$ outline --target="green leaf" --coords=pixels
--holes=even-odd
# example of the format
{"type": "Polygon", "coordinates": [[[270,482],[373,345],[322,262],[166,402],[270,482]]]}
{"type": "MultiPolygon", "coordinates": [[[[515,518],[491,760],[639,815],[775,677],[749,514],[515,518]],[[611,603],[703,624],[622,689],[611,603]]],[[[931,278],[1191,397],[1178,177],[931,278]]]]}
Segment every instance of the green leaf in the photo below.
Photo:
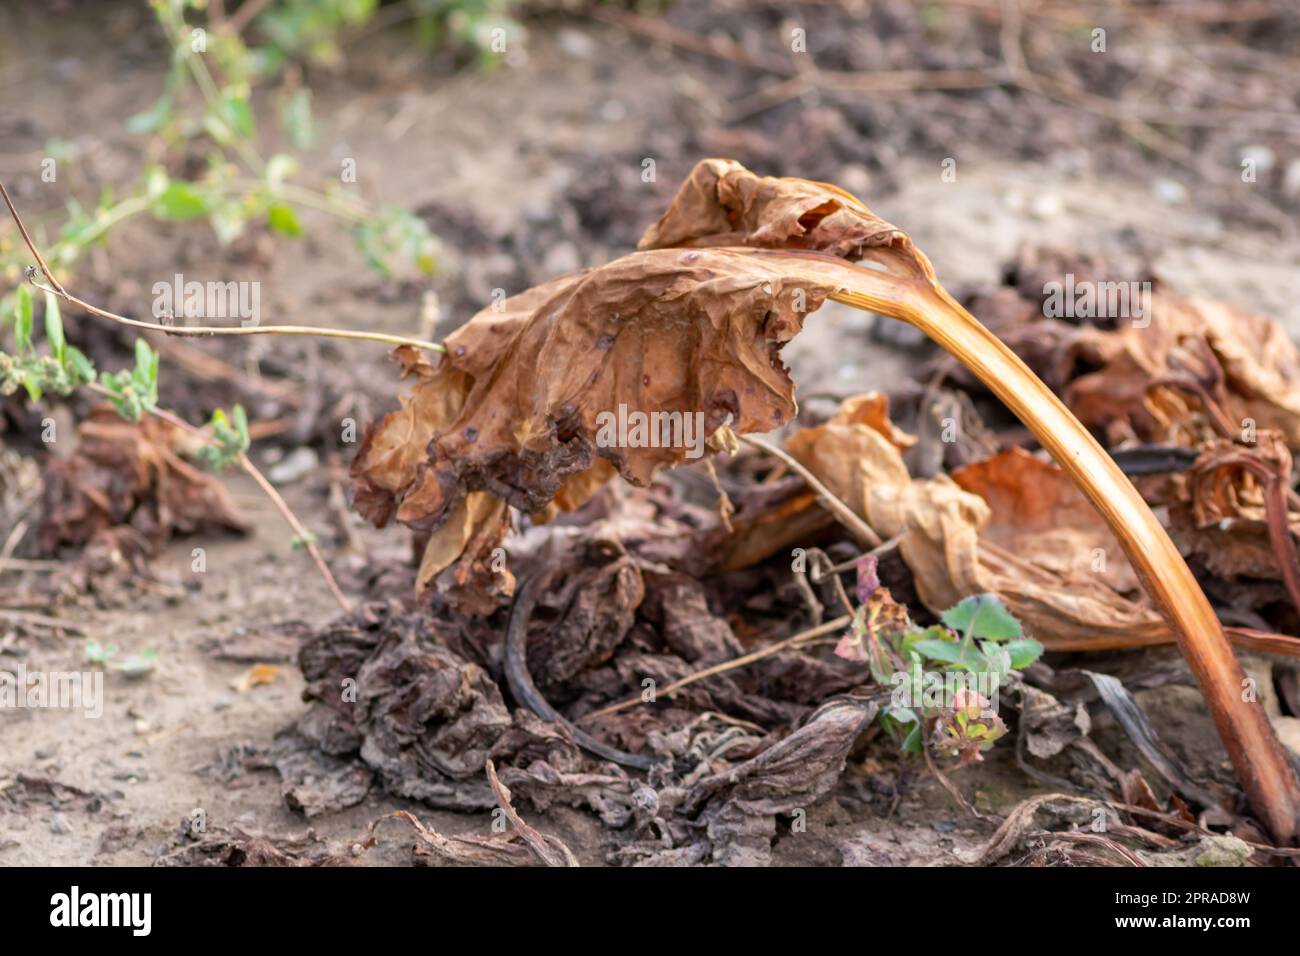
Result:
{"type": "Polygon", "coordinates": [[[285,203],[274,203],[267,211],[267,221],[272,230],[286,236],[295,237],[300,236],[303,231],[302,227],[293,208],[285,203]]]}
{"type": "Polygon", "coordinates": [[[918,721],[912,728],[902,743],[901,748],[904,752],[908,753],[919,754],[923,752],[922,743],[922,732],[920,723],[918,721]]]}
{"type": "Polygon", "coordinates": [[[134,115],[127,120],[126,125],[127,131],[134,134],[140,134],[154,132],[163,127],[171,116],[172,98],[170,92],[165,92],[150,109],[134,115]]]}
{"type": "Polygon", "coordinates": [[[912,649],[930,659],[955,664],[962,661],[962,647],[961,643],[932,638],[928,638],[917,641],[912,645],[912,649]]]}
{"type": "Polygon", "coordinates": [[[180,222],[196,219],[206,215],[209,210],[208,200],[193,184],[181,181],[169,183],[154,202],[153,211],[155,216],[164,220],[180,222]]]}
{"type": "Polygon", "coordinates": [[[143,338],[137,338],[135,344],[136,367],[133,375],[138,387],[138,391],[142,406],[147,409],[156,405],[158,396],[157,383],[159,364],[159,356],[143,338]]]}
{"type": "Polygon", "coordinates": [[[45,299],[44,326],[47,339],[50,344],[52,354],[60,366],[66,365],[65,357],[66,341],[57,297],[53,293],[45,292],[45,299]]]}
{"type": "Polygon", "coordinates": [[[1006,645],[1006,649],[1010,656],[1012,668],[1018,670],[1028,666],[1038,659],[1044,651],[1043,645],[1030,637],[1011,641],[1006,645]]]}
{"type": "Polygon", "coordinates": [[[22,384],[28,395],[30,400],[34,402],[39,401],[42,396],[43,392],[39,384],[31,377],[24,377],[22,384]]]}
{"type": "Polygon", "coordinates": [[[1011,614],[999,597],[993,594],[979,594],[964,599],[957,605],[941,614],[942,622],[955,631],[977,638],[996,640],[1006,640],[1021,637],[1023,632],[1020,623],[1011,614]]]}
{"type": "Polygon", "coordinates": [[[222,119],[240,136],[245,139],[252,139],[255,134],[255,127],[252,109],[247,96],[247,92],[231,88],[227,88],[222,91],[221,110],[222,119]]]}
{"type": "Polygon", "coordinates": [[[233,411],[233,418],[235,429],[235,433],[239,440],[242,446],[241,450],[246,449],[250,443],[250,438],[248,430],[248,422],[245,410],[241,404],[235,404],[233,411]]]}
{"type": "Polygon", "coordinates": [[[26,350],[30,344],[33,325],[33,304],[31,290],[27,285],[18,286],[15,308],[16,312],[15,325],[15,331],[16,351],[21,352],[26,350]]]}

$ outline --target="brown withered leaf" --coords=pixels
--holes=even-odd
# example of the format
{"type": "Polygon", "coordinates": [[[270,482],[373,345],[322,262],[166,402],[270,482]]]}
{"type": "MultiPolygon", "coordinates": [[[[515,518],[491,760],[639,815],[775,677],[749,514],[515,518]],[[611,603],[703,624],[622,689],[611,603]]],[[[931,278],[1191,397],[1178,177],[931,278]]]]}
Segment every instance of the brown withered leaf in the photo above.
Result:
{"type": "Polygon", "coordinates": [[[213,826],[201,833],[191,833],[181,838],[184,842],[156,859],[155,865],[164,866],[292,867],[343,866],[355,865],[357,861],[349,846],[320,838],[312,828],[298,834],[272,834],[232,827],[213,826]]]}
{"type": "Polygon", "coordinates": [[[849,752],[859,734],[875,718],[879,704],[875,699],[838,698],[826,702],[802,726],[752,759],[700,780],[688,793],[682,807],[702,824],[712,845],[712,862],[725,866],[761,866],[770,863],[772,842],[776,834],[776,815],[811,806],[821,801],[839,780],[849,752]]]}
{"type": "Polygon", "coordinates": [[[447,520],[432,532],[425,547],[417,574],[417,590],[421,592],[434,588],[447,595],[453,603],[469,613],[490,613],[501,596],[513,592],[514,576],[505,565],[493,568],[493,552],[510,527],[509,506],[485,492],[470,492],[456,506],[447,520]]]}
{"type": "Polygon", "coordinates": [[[991,510],[990,522],[980,531],[981,542],[994,544],[1047,571],[1067,578],[1094,575],[1118,594],[1138,593],[1140,582],[1106,522],[1059,467],[1020,448],[1012,448],[952,472],[952,478],[962,488],[983,498],[991,510]]]}
{"type": "MultiPolygon", "coordinates": [[[[646,484],[656,470],[692,457],[725,422],[737,433],[770,431],[794,416],[794,387],[778,353],[829,294],[853,286],[853,273],[843,262],[883,248],[913,249],[906,236],[835,186],[799,180],[758,177],[730,160],[706,160],[698,165],[660,222],[645,233],[639,252],[583,273],[560,277],[482,311],[447,339],[447,353],[434,363],[408,348],[394,353],[413,386],[401,407],[369,431],[352,466],[354,500],[361,513],[380,526],[393,518],[417,530],[432,531],[450,520],[456,527],[430,545],[421,579],[425,586],[455,559],[457,546],[476,555],[504,525],[494,509],[471,506],[457,511],[467,495],[483,492],[539,519],[580,505],[616,472],[635,484],[646,484]],[[678,432],[671,445],[608,440],[621,409],[630,416],[671,414],[674,425],[700,426],[678,432]]],[[[486,583],[472,570],[459,581],[486,583]]],[[[891,439],[904,445],[909,438],[898,431],[891,439]]]]}
{"type": "Polygon", "coordinates": [[[665,215],[645,232],[637,247],[642,250],[676,247],[735,246],[816,250],[852,260],[860,259],[864,249],[879,246],[902,245],[910,247],[910,240],[901,230],[871,213],[859,200],[834,185],[791,178],[759,177],[735,161],[723,159],[706,159],[697,164],[676,195],[665,215]]]}
{"type": "Polygon", "coordinates": [[[1179,544],[1201,560],[1213,574],[1230,580],[1240,577],[1280,580],[1282,564],[1293,559],[1276,551],[1269,529],[1270,519],[1285,525],[1291,535],[1300,532],[1300,516],[1288,508],[1288,497],[1282,489],[1289,488],[1292,456],[1280,432],[1262,431],[1252,447],[1221,439],[1206,445],[1196,461],[1175,486],[1178,499],[1168,502],[1172,535],[1179,544]],[[1279,484],[1270,513],[1264,476],[1275,476],[1279,484]]]}
{"type": "Polygon", "coordinates": [[[990,506],[990,520],[980,531],[980,570],[988,588],[1001,594],[1025,627],[1052,649],[1116,647],[1173,640],[1170,630],[1139,589],[1136,575],[1110,529],[1059,467],[1016,448],[954,472],[953,479],[963,488],[984,498],[990,506]]]}
{"type": "MultiPolygon", "coordinates": [[[[502,319],[488,309],[447,338],[448,353],[436,369],[425,372],[413,399],[368,434],[353,469],[362,490],[357,499],[379,521],[391,513],[408,525],[431,527],[442,522],[465,491],[485,490],[530,514],[543,510],[571,477],[585,472],[603,457],[631,482],[644,485],[657,468],[683,461],[688,450],[680,440],[670,447],[612,447],[597,438],[608,415],[660,412],[703,415],[703,435],[684,435],[701,443],[731,415],[736,431],[766,431],[789,420],[794,413],[793,384],[776,353],[799,330],[805,312],[814,310],[839,284],[820,275],[818,261],[796,266],[784,260],[753,259],[731,250],[661,250],[634,254],[561,283],[526,318],[502,319]],[[448,394],[466,388],[459,403],[443,394],[436,403],[420,400],[429,387],[448,394]],[[483,353],[496,359],[483,369],[483,353]],[[424,460],[412,446],[429,451],[424,460]]],[[[506,300],[505,311],[519,314],[514,300],[506,300]]]]}
{"type": "Polygon", "coordinates": [[[1300,352],[1280,324],[1269,318],[1210,301],[1180,297],[1158,288],[1151,296],[1149,325],[1140,327],[1129,322],[1112,331],[1085,325],[1069,336],[1065,350],[1071,360],[1100,368],[1071,382],[1066,392],[1067,403],[1083,423],[1106,433],[1112,446],[1134,436],[1147,441],[1176,441],[1194,447],[1196,435],[1188,421],[1203,407],[1196,395],[1158,383],[1170,378],[1190,379],[1207,388],[1235,431],[1251,419],[1257,428],[1281,431],[1291,449],[1300,449],[1300,352]]]}
{"type": "Polygon", "coordinates": [[[181,458],[190,439],[176,426],[149,416],[136,423],[124,420],[106,405],[96,409],[78,428],[78,447],[69,457],[50,459],[44,474],[42,522],[37,535],[42,552],[49,554],[64,546],[82,546],[100,533],[122,526],[131,526],[153,544],[163,543],[175,535],[214,529],[242,532],[248,528],[219,480],[181,458]]]}
{"type": "MultiPolygon", "coordinates": [[[[926,480],[911,478],[896,447],[858,413],[861,403],[851,399],[824,425],[798,432],[789,440],[789,451],[884,538],[907,532],[899,547],[912,572],[920,600],[937,613],[954,605],[963,597],[982,592],[999,593],[1029,633],[1053,650],[1097,650],[1174,642],[1174,636],[1167,623],[1135,588],[1136,578],[1116,540],[1061,469],[1021,451],[1006,452],[947,476],[926,480]]],[[[1300,642],[1230,627],[1227,634],[1239,645],[1297,654],[1300,642]]]]}
{"type": "Polygon", "coordinates": [[[568,509],[582,503],[615,470],[634,484],[647,484],[655,470],[704,451],[704,441],[728,419],[736,432],[765,432],[790,420],[795,413],[794,386],[777,353],[799,329],[804,317],[841,285],[823,263],[756,259],[731,250],[639,252],[565,283],[525,319],[505,320],[488,310],[448,338],[449,352],[437,366],[401,355],[418,380],[409,399],[368,434],[353,465],[355,502],[366,516],[380,525],[391,517],[420,530],[455,525],[431,544],[420,579],[426,584],[456,557],[458,545],[476,542],[475,555],[489,551],[506,527],[502,512],[482,503],[458,511],[467,495],[482,492],[532,515],[545,512],[553,502],[568,509]],[[670,413],[681,427],[673,444],[632,447],[610,438],[622,407],[625,422],[637,415],[670,413]],[[496,363],[481,369],[482,354],[496,355],[496,363]]]}

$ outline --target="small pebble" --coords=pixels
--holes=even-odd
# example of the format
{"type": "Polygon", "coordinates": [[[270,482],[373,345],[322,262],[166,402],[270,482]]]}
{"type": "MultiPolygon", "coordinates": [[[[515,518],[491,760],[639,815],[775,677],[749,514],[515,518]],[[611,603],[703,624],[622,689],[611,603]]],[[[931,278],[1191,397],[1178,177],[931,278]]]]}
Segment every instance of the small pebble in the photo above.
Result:
{"type": "Polygon", "coordinates": [[[1187,200],[1188,196],[1186,187],[1174,180],[1162,177],[1157,179],[1153,184],[1153,191],[1157,199],[1170,204],[1181,204],[1187,200]]]}
{"type": "Polygon", "coordinates": [[[270,468],[268,472],[268,477],[274,484],[281,485],[294,482],[315,470],[319,467],[319,458],[315,450],[304,446],[300,446],[289,453],[279,462],[270,468]]]}
{"type": "Polygon", "coordinates": [[[1271,148],[1263,145],[1255,144],[1244,147],[1240,156],[1243,163],[1251,162],[1257,175],[1262,176],[1274,168],[1276,160],[1275,154],[1271,148]]]}
{"type": "Polygon", "coordinates": [[[566,55],[575,59],[588,60],[594,56],[596,51],[596,43],[589,35],[578,30],[570,28],[566,28],[559,31],[556,38],[559,47],[566,55]]]}

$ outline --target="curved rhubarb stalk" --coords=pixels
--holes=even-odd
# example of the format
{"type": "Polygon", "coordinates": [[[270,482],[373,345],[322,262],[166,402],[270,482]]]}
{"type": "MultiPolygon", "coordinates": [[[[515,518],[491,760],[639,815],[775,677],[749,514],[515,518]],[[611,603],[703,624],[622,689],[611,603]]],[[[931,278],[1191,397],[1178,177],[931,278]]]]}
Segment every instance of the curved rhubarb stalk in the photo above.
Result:
{"type": "Polygon", "coordinates": [[[945,291],[927,259],[907,241],[898,246],[866,251],[863,256],[878,268],[855,265],[815,253],[774,251],[761,254],[817,260],[820,274],[834,273],[843,287],[830,297],[842,303],[902,320],[919,329],[959,360],[1001,399],[1077,484],[1114,531],[1146,589],[1171,624],[1183,654],[1200,685],[1222,741],[1253,810],[1281,845],[1291,844],[1300,828],[1300,783],[1258,700],[1245,700],[1245,678],[1214,611],[1172,540],[1130,481],[1090,433],[1016,355],[945,291]]]}
{"type": "Polygon", "coordinates": [[[1134,486],[1095,439],[1039,378],[1008,348],[936,283],[930,291],[895,316],[919,328],[967,366],[1030,430],[1091,501],[1115,533],[1147,591],[1173,626],[1182,653],[1199,683],[1219,733],[1253,809],[1280,844],[1291,844],[1300,826],[1300,792],[1295,773],[1258,700],[1246,701],[1244,675],[1213,609],[1174,543],[1134,486]]]}

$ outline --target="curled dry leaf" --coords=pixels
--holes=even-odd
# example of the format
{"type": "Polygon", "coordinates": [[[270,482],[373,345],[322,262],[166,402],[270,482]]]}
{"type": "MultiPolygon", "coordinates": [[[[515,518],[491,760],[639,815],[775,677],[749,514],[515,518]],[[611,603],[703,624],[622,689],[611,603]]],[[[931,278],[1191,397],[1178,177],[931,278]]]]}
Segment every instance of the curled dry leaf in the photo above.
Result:
{"type": "Polygon", "coordinates": [[[1027,629],[1051,648],[1100,648],[1174,640],[1166,624],[1138,588],[1137,576],[1110,530],[1060,468],[1017,448],[954,472],[953,481],[988,502],[991,517],[980,533],[980,570],[988,589],[1001,594],[1027,629]]]}
{"type": "Polygon", "coordinates": [[[1292,455],[1279,431],[1259,432],[1255,445],[1245,446],[1222,439],[1207,445],[1177,486],[1178,499],[1170,503],[1172,533],[1182,546],[1202,560],[1212,573],[1228,579],[1244,577],[1287,581],[1294,588],[1297,572],[1293,535],[1300,531],[1300,518],[1289,509],[1292,455]]]}
{"type": "MultiPolygon", "coordinates": [[[[458,559],[457,584],[490,584],[481,569],[483,557],[505,532],[509,513],[486,502],[481,495],[539,517],[578,506],[616,472],[635,484],[646,484],[657,469],[706,454],[706,440],[727,423],[737,433],[766,432],[789,421],[795,413],[794,386],[778,352],[801,328],[804,316],[853,280],[835,256],[856,258],[875,246],[912,247],[904,234],[831,185],[757,177],[732,161],[709,160],[699,164],[662,220],[645,234],[640,251],[593,270],[556,279],[482,311],[447,339],[447,353],[434,365],[413,349],[399,348],[394,355],[413,386],[401,407],[370,430],[352,467],[356,507],[377,525],[394,518],[418,530],[432,531],[419,578],[423,589],[458,559]],[[801,254],[772,255],[771,249],[802,250],[801,254]]],[[[895,431],[891,440],[904,445],[909,437],[895,431]]]]}
{"type": "Polygon", "coordinates": [[[910,248],[910,239],[898,228],[874,215],[856,198],[833,185],[790,178],[759,177],[733,160],[710,159],[699,162],[681,187],[664,216],[645,232],[637,248],[743,246],[820,251],[851,260],[861,258],[865,248],[896,245],[910,248]]]}
{"type": "Polygon", "coordinates": [[[78,444],[71,456],[51,459],[45,470],[42,521],[37,538],[44,553],[52,553],[62,546],[82,546],[100,533],[122,526],[131,526],[152,543],[163,543],[174,535],[214,529],[244,532],[247,527],[220,481],[181,458],[192,439],[170,423],[148,416],[136,424],[123,419],[106,406],[97,409],[78,427],[78,444]]]}

